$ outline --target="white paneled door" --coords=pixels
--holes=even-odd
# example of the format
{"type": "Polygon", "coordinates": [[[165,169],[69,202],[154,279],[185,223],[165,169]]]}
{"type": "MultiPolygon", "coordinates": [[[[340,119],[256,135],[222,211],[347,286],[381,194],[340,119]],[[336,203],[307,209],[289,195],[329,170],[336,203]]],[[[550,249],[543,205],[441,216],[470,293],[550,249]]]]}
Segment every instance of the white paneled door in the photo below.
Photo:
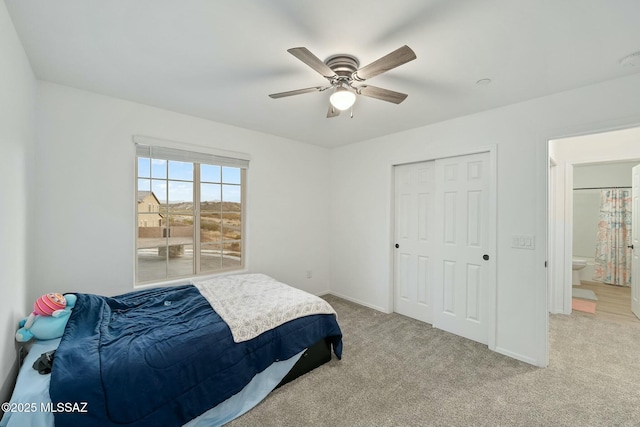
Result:
{"type": "Polygon", "coordinates": [[[436,327],[488,345],[490,324],[489,313],[490,299],[493,293],[489,286],[495,279],[495,262],[490,251],[491,214],[490,203],[490,183],[493,178],[489,152],[487,152],[395,167],[395,224],[394,311],[431,324],[436,327]]]}
{"type": "Polygon", "coordinates": [[[433,323],[432,289],[433,279],[433,254],[435,249],[434,232],[435,161],[395,166],[395,234],[396,240],[394,278],[394,311],[407,316],[429,323],[433,323]]]}
{"type": "Polygon", "coordinates": [[[632,168],[632,248],[632,267],[631,276],[632,312],[640,319],[640,164],[632,168]]]}
{"type": "Polygon", "coordinates": [[[495,276],[495,263],[489,250],[490,202],[489,195],[491,167],[489,153],[476,154],[437,160],[435,165],[436,185],[436,231],[435,235],[437,256],[434,260],[434,276],[436,285],[434,289],[434,327],[483,343],[488,345],[489,331],[489,283],[495,276]]]}

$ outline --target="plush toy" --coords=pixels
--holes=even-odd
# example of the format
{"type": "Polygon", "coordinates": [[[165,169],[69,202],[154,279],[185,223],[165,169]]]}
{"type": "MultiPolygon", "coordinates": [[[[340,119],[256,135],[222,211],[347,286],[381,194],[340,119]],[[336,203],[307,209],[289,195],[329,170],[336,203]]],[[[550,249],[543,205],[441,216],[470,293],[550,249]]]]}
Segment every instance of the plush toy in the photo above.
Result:
{"type": "Polygon", "coordinates": [[[75,305],[77,298],[74,294],[45,294],[34,303],[34,311],[26,318],[19,322],[19,328],[16,334],[16,340],[20,342],[26,342],[33,338],[44,340],[58,338],[62,336],[72,309],[75,305]]]}

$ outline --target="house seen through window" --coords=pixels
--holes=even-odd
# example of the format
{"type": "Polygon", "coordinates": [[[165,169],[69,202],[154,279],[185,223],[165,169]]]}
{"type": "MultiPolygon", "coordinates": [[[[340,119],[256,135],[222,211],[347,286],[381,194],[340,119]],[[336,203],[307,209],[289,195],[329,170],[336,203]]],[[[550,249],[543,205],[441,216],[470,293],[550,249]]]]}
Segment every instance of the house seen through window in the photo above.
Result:
{"type": "Polygon", "coordinates": [[[151,147],[139,146],[137,150],[137,199],[136,280],[138,284],[240,269],[244,267],[243,258],[244,238],[243,234],[244,212],[243,208],[245,168],[225,159],[168,149],[155,150],[151,147]]]}

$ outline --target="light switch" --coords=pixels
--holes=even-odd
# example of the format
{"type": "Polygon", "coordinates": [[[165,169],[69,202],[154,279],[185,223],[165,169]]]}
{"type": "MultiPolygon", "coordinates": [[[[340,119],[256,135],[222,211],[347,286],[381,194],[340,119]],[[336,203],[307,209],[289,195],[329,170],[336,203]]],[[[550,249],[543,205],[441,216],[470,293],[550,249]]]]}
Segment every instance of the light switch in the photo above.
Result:
{"type": "Polygon", "coordinates": [[[512,235],[512,247],[519,249],[527,249],[531,250],[535,249],[535,240],[534,236],[530,235],[512,235]]]}

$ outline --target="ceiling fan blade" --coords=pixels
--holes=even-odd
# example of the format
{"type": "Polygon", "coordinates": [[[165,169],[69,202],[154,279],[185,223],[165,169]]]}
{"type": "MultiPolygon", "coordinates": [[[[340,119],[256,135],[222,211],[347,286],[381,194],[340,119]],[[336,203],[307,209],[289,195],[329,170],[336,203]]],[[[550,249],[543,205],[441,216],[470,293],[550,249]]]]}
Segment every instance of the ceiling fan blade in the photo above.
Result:
{"type": "Polygon", "coordinates": [[[285,97],[302,94],[320,91],[324,88],[320,86],[318,87],[313,87],[301,89],[290,91],[272,94],[268,96],[275,99],[285,97]]]}
{"type": "Polygon", "coordinates": [[[365,96],[374,98],[393,103],[398,104],[404,101],[408,95],[403,93],[393,91],[373,86],[364,85],[357,88],[357,93],[365,96]]]}
{"type": "Polygon", "coordinates": [[[329,102],[329,107],[326,118],[331,118],[336,117],[340,115],[340,110],[336,108],[330,103],[329,102]]]}
{"type": "Polygon", "coordinates": [[[322,61],[305,47],[297,47],[288,49],[287,51],[297,58],[322,75],[326,78],[333,78],[337,74],[322,61]]]}
{"type": "Polygon", "coordinates": [[[376,76],[410,61],[416,59],[416,55],[412,49],[405,45],[400,48],[357,70],[354,74],[354,79],[357,80],[362,81],[376,76]]]}

